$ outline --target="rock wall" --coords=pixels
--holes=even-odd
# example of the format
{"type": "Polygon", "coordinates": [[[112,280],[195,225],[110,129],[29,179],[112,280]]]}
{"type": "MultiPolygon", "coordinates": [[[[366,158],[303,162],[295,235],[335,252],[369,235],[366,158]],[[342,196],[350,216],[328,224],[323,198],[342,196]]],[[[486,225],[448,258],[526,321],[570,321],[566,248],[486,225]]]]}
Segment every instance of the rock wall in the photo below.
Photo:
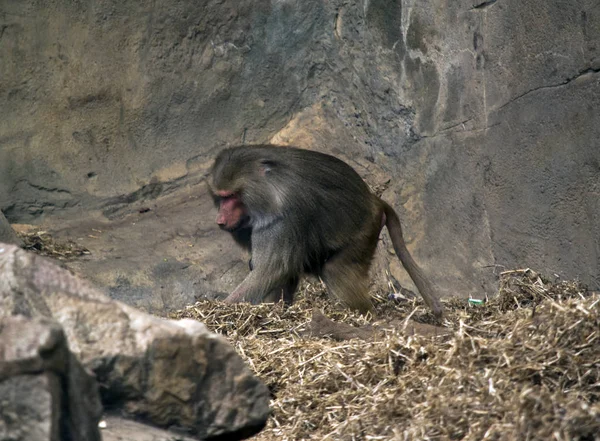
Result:
{"type": "MultiPolygon", "coordinates": [[[[271,141],[327,151],[348,160],[403,216],[409,248],[445,294],[465,295],[491,291],[498,270],[529,265],[546,273],[581,279],[596,289],[600,286],[600,6],[596,0],[534,2],[511,0],[456,2],[307,0],[303,1],[193,0],[146,2],[36,2],[0,2],[0,184],[0,207],[11,222],[51,223],[59,217],[74,218],[97,210],[98,216],[113,220],[132,204],[152,202],[197,183],[217,150],[229,144],[271,141]]],[[[225,236],[205,233],[213,226],[214,212],[204,208],[196,216],[201,248],[211,251],[195,257],[200,278],[218,289],[229,290],[242,275],[242,268],[230,279],[210,270],[210,262],[239,262],[239,252],[230,241],[218,253],[213,242],[225,236]]],[[[391,272],[404,284],[411,285],[394,259],[391,272]]],[[[194,193],[207,198],[199,185],[194,193]]]]}

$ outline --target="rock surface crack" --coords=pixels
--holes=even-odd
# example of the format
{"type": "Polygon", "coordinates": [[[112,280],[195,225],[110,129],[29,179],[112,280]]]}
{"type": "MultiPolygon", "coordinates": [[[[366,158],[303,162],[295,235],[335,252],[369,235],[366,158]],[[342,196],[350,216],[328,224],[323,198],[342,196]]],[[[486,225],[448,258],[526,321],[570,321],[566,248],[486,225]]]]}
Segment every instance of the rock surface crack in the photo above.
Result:
{"type": "Polygon", "coordinates": [[[530,94],[541,90],[548,89],[552,89],[562,87],[582,77],[587,75],[600,73],[600,69],[588,68],[579,72],[575,75],[573,77],[567,78],[562,82],[558,84],[547,85],[531,89],[513,98],[501,106],[497,109],[498,111],[518,100],[530,94]]]}
{"type": "Polygon", "coordinates": [[[473,10],[477,10],[486,8],[496,3],[498,1],[496,0],[488,0],[476,5],[475,5],[470,9],[473,10]]]}

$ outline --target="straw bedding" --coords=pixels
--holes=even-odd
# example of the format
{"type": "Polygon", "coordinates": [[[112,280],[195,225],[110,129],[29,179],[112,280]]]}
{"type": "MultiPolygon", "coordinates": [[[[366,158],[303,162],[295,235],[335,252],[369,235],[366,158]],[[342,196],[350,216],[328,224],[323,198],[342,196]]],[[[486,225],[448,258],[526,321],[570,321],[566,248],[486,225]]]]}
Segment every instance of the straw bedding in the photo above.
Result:
{"type": "Polygon", "coordinates": [[[600,440],[600,296],[576,282],[549,282],[529,269],[502,273],[498,294],[482,305],[473,305],[465,299],[446,299],[447,314],[443,322],[426,328],[429,332],[407,332],[408,321],[433,325],[434,319],[419,301],[393,302],[378,296],[375,318],[358,316],[329,300],[319,284],[305,284],[297,302],[291,307],[268,304],[256,306],[203,301],[176,313],[174,317],[196,318],[228,338],[248,364],[272,391],[272,416],[265,430],[254,439],[261,440],[388,440],[600,440]],[[310,335],[313,307],[335,321],[367,332],[349,340],[310,335]]]}

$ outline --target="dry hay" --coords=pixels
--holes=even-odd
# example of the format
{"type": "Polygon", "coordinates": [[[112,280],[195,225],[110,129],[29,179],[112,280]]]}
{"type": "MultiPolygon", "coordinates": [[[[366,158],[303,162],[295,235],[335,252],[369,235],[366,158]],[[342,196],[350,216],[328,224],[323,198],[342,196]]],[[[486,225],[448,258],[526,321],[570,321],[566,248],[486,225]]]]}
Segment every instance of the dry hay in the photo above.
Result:
{"type": "MultiPolygon", "coordinates": [[[[388,440],[600,440],[600,296],[576,282],[546,282],[530,270],[503,273],[499,294],[482,305],[472,306],[467,300],[453,299],[446,301],[447,313],[444,326],[451,330],[451,335],[430,337],[405,335],[399,326],[395,331],[382,333],[367,341],[356,339],[341,341],[303,336],[315,305],[336,321],[363,327],[373,321],[331,305],[319,287],[307,285],[300,301],[292,307],[265,305],[227,305],[217,302],[200,302],[174,315],[195,318],[227,337],[250,366],[271,389],[273,414],[266,429],[255,440],[388,440]]],[[[431,322],[432,318],[420,303],[396,304],[379,299],[375,314],[382,322],[410,316],[416,321],[431,322]]]]}
{"type": "Polygon", "coordinates": [[[23,228],[23,230],[17,229],[17,235],[22,239],[23,243],[22,248],[40,255],[55,258],[59,260],[72,260],[83,255],[91,254],[89,250],[77,244],[73,241],[56,241],[48,232],[39,230],[32,228],[23,228]]]}

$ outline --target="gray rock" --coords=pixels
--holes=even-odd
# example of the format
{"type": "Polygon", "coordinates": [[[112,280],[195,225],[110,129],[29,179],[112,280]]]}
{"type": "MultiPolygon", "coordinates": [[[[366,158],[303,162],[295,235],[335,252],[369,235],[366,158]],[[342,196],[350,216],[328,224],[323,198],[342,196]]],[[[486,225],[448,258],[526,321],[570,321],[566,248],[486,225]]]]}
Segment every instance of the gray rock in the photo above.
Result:
{"type": "Polygon", "coordinates": [[[15,314],[36,317],[49,317],[61,324],[68,338],[70,348],[84,366],[94,372],[104,404],[163,427],[173,426],[201,438],[226,437],[230,439],[242,439],[255,433],[263,427],[269,414],[269,391],[250,371],[226,340],[211,333],[200,323],[190,320],[173,321],[157,318],[110,299],[70,273],[42,257],[3,243],[0,247],[0,316],[8,317],[15,314]]]}
{"type": "Polygon", "coordinates": [[[22,242],[13,229],[1,211],[0,212],[0,242],[8,243],[17,245],[21,246],[22,242]]]}
{"type": "Polygon", "coordinates": [[[95,379],[82,366],[69,350],[66,338],[60,326],[51,320],[42,317],[34,318],[3,316],[0,320],[0,439],[4,440],[43,441],[59,441],[67,439],[75,441],[100,441],[101,437],[98,427],[102,409],[95,379]]]}
{"type": "MultiPolygon", "coordinates": [[[[61,441],[61,435],[60,411],[61,395],[60,380],[49,372],[38,375],[30,375],[14,376],[6,379],[0,383],[0,396],[2,412],[0,416],[0,439],[20,441],[61,441]]],[[[91,439],[99,439],[99,435],[91,439]]]]}

